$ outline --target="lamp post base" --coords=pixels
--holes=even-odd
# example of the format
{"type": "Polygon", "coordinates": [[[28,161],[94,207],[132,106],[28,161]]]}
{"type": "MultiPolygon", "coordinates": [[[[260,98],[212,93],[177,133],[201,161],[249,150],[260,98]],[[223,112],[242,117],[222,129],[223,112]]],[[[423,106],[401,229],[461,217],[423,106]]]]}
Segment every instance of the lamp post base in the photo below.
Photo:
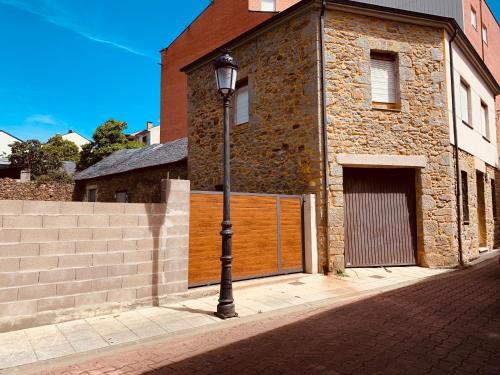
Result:
{"type": "Polygon", "coordinates": [[[217,317],[224,320],[232,318],[238,317],[238,315],[235,311],[235,305],[233,304],[223,305],[219,304],[217,307],[217,312],[214,313],[217,317]]]}

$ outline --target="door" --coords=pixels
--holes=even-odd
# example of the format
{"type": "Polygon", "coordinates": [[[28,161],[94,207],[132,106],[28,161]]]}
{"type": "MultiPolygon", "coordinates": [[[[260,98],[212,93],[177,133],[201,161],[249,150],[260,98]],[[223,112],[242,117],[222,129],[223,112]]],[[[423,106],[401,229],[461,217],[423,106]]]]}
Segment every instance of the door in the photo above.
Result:
{"type": "Polygon", "coordinates": [[[345,234],[345,254],[347,267],[384,266],[413,265],[417,264],[416,253],[416,208],[415,185],[415,171],[411,169],[369,169],[347,168],[344,171],[345,234]]]}
{"type": "Polygon", "coordinates": [[[482,172],[476,171],[477,198],[478,227],[479,241],[479,247],[487,247],[486,221],[485,195],[485,186],[484,175],[482,172]]]}

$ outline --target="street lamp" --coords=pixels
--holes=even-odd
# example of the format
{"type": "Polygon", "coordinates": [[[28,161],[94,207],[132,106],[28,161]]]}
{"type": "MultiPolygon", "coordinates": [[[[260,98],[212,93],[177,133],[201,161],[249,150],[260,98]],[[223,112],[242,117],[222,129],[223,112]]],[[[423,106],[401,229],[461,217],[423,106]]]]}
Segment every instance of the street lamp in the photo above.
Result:
{"type": "Polygon", "coordinates": [[[223,205],[223,217],[221,234],[222,238],[221,275],[220,293],[216,316],[222,319],[226,319],[236,317],[232,288],[232,237],[233,233],[230,218],[230,138],[229,115],[229,109],[231,97],[235,91],[238,66],[230,54],[230,50],[223,50],[221,56],[217,58],[214,64],[215,72],[216,76],[217,88],[223,99],[224,125],[224,134],[223,138],[224,146],[224,162],[223,205]]]}

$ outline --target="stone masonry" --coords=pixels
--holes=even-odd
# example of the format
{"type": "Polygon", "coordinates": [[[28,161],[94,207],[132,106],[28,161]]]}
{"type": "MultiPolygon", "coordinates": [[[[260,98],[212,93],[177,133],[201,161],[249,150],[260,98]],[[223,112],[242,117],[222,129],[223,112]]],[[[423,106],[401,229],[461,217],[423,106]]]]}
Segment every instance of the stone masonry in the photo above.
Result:
{"type": "Polygon", "coordinates": [[[187,290],[188,243],[189,223],[189,181],[179,180],[169,180],[166,193],[166,204],[138,204],[17,201],[0,200],[0,331],[15,329],[125,310],[135,306],[156,304],[170,294],[187,290]]]}
{"type": "MultiPolygon", "coordinates": [[[[325,31],[327,98],[328,168],[328,250],[325,239],[326,228],[325,207],[321,186],[323,169],[321,140],[319,67],[319,10],[311,7],[256,34],[251,38],[234,46],[233,53],[241,67],[239,78],[249,78],[250,123],[231,127],[232,188],[236,191],[264,193],[317,194],[318,245],[320,249],[320,266],[330,270],[335,269],[334,260],[343,264],[344,246],[344,221],[343,166],[337,159],[337,155],[377,155],[388,159],[392,156],[404,156],[425,161],[424,165],[415,167],[417,202],[417,247],[419,265],[431,267],[449,267],[458,265],[458,232],[456,210],[454,161],[449,129],[447,86],[445,79],[444,29],[337,11],[327,11],[325,31]],[[370,63],[371,52],[395,54],[399,85],[399,109],[379,109],[372,106],[370,63]]],[[[194,189],[213,190],[222,180],[222,109],[216,93],[211,62],[188,71],[189,95],[189,152],[188,173],[194,189]]],[[[488,245],[493,247],[493,217],[491,205],[491,183],[485,184],[485,196],[488,245]]],[[[471,243],[467,261],[478,256],[477,246],[471,243]]],[[[486,165],[488,179],[494,178],[494,169],[486,165]]],[[[466,231],[464,239],[475,235],[466,231]]],[[[471,189],[470,203],[475,200],[471,189]]]]}

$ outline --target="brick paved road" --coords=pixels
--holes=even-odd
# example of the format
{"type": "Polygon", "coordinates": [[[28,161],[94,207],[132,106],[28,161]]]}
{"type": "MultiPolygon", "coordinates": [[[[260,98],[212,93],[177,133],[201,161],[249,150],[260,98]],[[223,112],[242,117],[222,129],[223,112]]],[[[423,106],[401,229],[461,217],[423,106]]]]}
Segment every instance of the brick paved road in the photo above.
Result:
{"type": "Polygon", "coordinates": [[[304,374],[500,374],[500,267],[495,260],[479,267],[454,273],[449,277],[432,280],[336,308],[328,307],[266,318],[195,337],[145,347],[135,351],[108,356],[46,373],[48,374],[304,374]]]}

